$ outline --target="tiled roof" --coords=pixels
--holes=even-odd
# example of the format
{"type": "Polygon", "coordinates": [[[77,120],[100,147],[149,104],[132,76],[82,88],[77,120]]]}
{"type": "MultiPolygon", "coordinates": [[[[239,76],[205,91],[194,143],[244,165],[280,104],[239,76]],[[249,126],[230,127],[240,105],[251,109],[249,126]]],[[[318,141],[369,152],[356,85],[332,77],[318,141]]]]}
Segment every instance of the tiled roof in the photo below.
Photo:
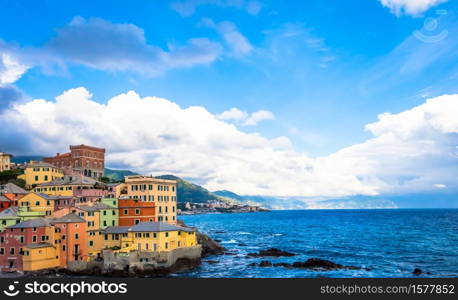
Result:
{"type": "Polygon", "coordinates": [[[116,234],[127,233],[129,228],[129,226],[114,226],[110,227],[107,227],[104,232],[108,234],[116,234]]]}
{"type": "Polygon", "coordinates": [[[143,222],[136,225],[130,227],[129,230],[131,232],[154,232],[175,231],[180,231],[193,232],[196,230],[194,229],[172,225],[167,223],[161,222],[143,222]]]}
{"type": "Polygon", "coordinates": [[[12,183],[8,183],[4,184],[1,184],[0,187],[0,194],[6,193],[17,194],[28,194],[28,192],[22,188],[12,183]]]}
{"type": "Polygon", "coordinates": [[[4,196],[2,195],[0,195],[0,202],[11,202],[11,200],[10,200],[4,196]]]}
{"type": "Polygon", "coordinates": [[[87,205],[82,205],[80,206],[76,206],[75,208],[85,211],[90,212],[96,211],[100,210],[96,207],[87,205]]]}
{"type": "Polygon", "coordinates": [[[6,209],[1,212],[0,213],[0,218],[17,217],[18,217],[18,208],[16,207],[11,207],[6,209]]]}
{"type": "Polygon", "coordinates": [[[46,186],[67,185],[93,185],[97,183],[102,184],[102,183],[92,178],[81,175],[65,175],[64,177],[60,178],[58,178],[50,182],[44,183],[39,185],[39,187],[42,186],[46,186]]]}
{"type": "Polygon", "coordinates": [[[73,213],[70,213],[62,217],[53,219],[50,221],[54,224],[55,223],[85,223],[86,221],[82,218],[78,216],[73,213]]]}
{"type": "Polygon", "coordinates": [[[41,167],[45,167],[58,169],[59,168],[51,164],[45,162],[41,162],[41,161],[39,162],[31,163],[27,163],[25,167],[28,168],[41,167]]]}
{"type": "Polygon", "coordinates": [[[39,227],[43,227],[50,226],[50,220],[48,219],[41,218],[39,219],[34,219],[26,221],[13,225],[7,227],[5,227],[9,229],[20,228],[26,228],[39,227]]]}
{"type": "Polygon", "coordinates": [[[38,248],[42,248],[53,247],[53,245],[49,243],[32,243],[24,246],[27,248],[34,249],[38,248]]]}

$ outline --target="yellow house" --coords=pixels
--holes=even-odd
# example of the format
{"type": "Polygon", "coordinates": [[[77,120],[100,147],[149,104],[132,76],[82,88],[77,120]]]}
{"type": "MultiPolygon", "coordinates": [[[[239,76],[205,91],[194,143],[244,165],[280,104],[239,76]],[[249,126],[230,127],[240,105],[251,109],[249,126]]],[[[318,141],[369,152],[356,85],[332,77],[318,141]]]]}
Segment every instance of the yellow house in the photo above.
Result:
{"type": "Polygon", "coordinates": [[[87,231],[87,239],[88,247],[87,247],[89,255],[97,256],[98,252],[99,254],[102,249],[108,248],[108,247],[105,243],[104,239],[104,235],[105,233],[103,229],[99,229],[97,230],[91,230],[87,231]]]}
{"type": "Polygon", "coordinates": [[[27,164],[24,170],[24,174],[20,175],[19,178],[25,180],[27,187],[32,188],[40,184],[51,182],[56,179],[61,178],[64,176],[63,170],[52,165],[48,163],[40,162],[31,162],[27,164]]]}
{"type": "Polygon", "coordinates": [[[160,252],[165,251],[170,251],[179,248],[191,247],[197,245],[196,230],[194,229],[177,226],[161,222],[145,222],[129,227],[123,226],[105,228],[105,233],[104,240],[108,248],[117,247],[119,252],[142,251],[160,252]]]}
{"type": "Polygon", "coordinates": [[[34,271],[44,269],[59,267],[60,263],[59,256],[59,250],[58,246],[54,246],[49,243],[33,243],[35,244],[30,244],[24,247],[23,264],[23,271],[34,271]]]}
{"type": "Polygon", "coordinates": [[[27,207],[29,211],[34,212],[44,212],[46,216],[51,216],[54,210],[54,204],[53,200],[46,195],[39,193],[31,192],[23,197],[16,202],[18,202],[17,207],[27,207]]]}
{"type": "Polygon", "coordinates": [[[73,196],[75,191],[83,189],[91,189],[97,186],[102,186],[102,183],[97,181],[94,179],[80,175],[65,175],[64,177],[55,179],[53,181],[41,184],[34,188],[33,191],[50,195],[61,196],[73,196]]]}

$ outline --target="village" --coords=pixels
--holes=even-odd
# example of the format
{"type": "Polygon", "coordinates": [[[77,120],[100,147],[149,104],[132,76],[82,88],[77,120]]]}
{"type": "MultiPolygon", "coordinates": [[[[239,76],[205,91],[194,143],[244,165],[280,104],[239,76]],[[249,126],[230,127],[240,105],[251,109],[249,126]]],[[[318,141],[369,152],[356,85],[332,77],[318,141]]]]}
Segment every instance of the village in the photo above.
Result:
{"type": "Polygon", "coordinates": [[[19,166],[10,162],[11,155],[0,152],[0,172],[20,167],[23,172],[18,178],[26,182],[24,188],[10,182],[0,185],[0,272],[29,272],[56,268],[72,270],[83,270],[95,265],[107,268],[123,269],[134,266],[139,269],[171,267],[178,259],[200,259],[201,247],[197,242],[196,229],[179,225],[177,221],[177,190],[176,181],[138,175],[126,176],[122,182],[106,183],[99,181],[104,176],[105,160],[105,149],[84,145],[70,146],[70,152],[45,158],[41,161],[30,161],[19,166]]]}

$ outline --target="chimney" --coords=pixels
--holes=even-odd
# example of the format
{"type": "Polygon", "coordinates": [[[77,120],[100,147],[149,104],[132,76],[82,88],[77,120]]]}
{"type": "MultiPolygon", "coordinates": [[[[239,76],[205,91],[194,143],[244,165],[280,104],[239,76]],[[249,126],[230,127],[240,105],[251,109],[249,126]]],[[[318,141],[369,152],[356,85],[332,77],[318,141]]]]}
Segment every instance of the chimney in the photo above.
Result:
{"type": "Polygon", "coordinates": [[[56,156],[59,156],[60,154],[61,153],[56,153],[56,156]]]}

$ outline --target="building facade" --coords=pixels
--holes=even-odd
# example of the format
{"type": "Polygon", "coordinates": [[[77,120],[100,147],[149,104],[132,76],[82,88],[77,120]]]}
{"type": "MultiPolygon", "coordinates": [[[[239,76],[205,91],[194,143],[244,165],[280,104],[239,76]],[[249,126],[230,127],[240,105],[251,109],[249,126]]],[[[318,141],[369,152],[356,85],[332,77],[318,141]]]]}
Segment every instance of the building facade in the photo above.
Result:
{"type": "Polygon", "coordinates": [[[25,166],[24,170],[24,174],[20,175],[19,178],[25,180],[26,184],[26,187],[31,188],[44,183],[51,182],[58,178],[63,178],[64,174],[63,170],[52,165],[48,163],[40,162],[31,162],[25,166]]]}
{"type": "MultiPolygon", "coordinates": [[[[165,222],[172,224],[176,224],[177,208],[177,182],[173,180],[158,179],[151,176],[146,176],[137,175],[133,176],[126,176],[125,181],[120,188],[118,188],[117,197],[126,197],[140,202],[138,203],[153,203],[155,207],[155,217],[154,221],[165,222]]],[[[120,219],[122,211],[120,202],[120,219]]]]}
{"type": "Polygon", "coordinates": [[[105,149],[84,145],[71,145],[69,153],[62,154],[58,153],[53,157],[47,157],[42,160],[46,162],[63,169],[66,175],[71,175],[78,174],[97,179],[104,176],[105,160],[105,149]]]}
{"type": "Polygon", "coordinates": [[[132,199],[128,198],[124,199],[122,198],[118,200],[119,220],[119,226],[130,226],[135,225],[141,222],[153,222],[157,221],[155,202],[145,202],[138,199],[132,199]]]}
{"type": "Polygon", "coordinates": [[[3,152],[0,152],[0,172],[6,171],[11,169],[11,160],[12,156],[13,155],[9,154],[3,152]]]}

